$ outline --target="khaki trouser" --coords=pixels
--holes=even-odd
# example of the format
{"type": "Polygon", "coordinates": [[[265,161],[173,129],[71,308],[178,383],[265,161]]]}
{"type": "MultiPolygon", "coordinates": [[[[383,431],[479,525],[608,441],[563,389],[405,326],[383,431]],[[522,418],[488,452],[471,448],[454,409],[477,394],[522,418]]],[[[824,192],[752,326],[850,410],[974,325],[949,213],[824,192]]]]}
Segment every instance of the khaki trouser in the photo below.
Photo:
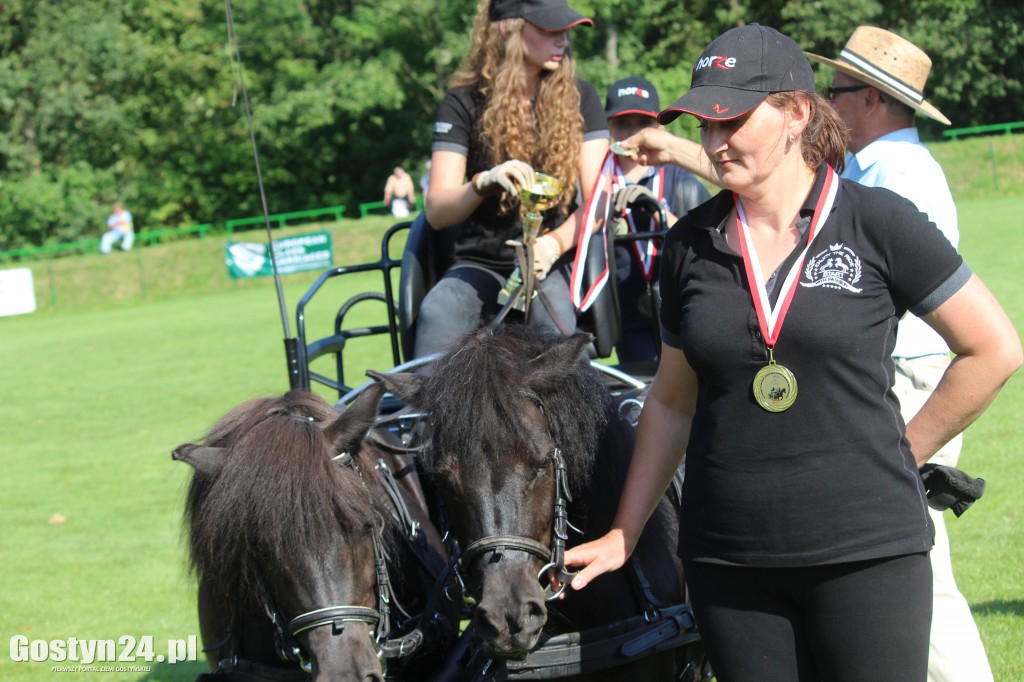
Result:
{"type": "MultiPolygon", "coordinates": [[[[930,553],[933,572],[933,616],[930,643],[928,681],[933,682],[990,682],[993,678],[980,636],[966,600],[957,588],[952,569],[948,537],[942,512],[928,509],[935,527],[935,544],[930,553]]],[[[910,358],[895,358],[896,368],[894,390],[900,401],[904,418],[907,422],[921,407],[934,389],[950,361],[949,355],[941,354],[910,358]]],[[[956,467],[961,451],[962,435],[958,435],[938,451],[929,462],[956,467]]]]}

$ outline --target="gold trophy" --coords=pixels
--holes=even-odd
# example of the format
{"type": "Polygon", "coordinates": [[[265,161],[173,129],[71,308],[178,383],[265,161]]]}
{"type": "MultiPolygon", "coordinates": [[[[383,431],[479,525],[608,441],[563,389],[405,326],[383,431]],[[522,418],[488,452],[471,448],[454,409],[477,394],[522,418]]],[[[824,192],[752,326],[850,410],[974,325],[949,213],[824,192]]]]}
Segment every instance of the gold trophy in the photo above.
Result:
{"type": "Polygon", "coordinates": [[[498,303],[506,306],[514,299],[513,308],[524,313],[528,312],[531,301],[535,294],[535,276],[533,270],[533,246],[538,236],[543,218],[540,212],[552,208],[556,203],[563,189],[562,183],[557,178],[535,171],[532,187],[520,187],[519,194],[520,200],[527,210],[523,217],[523,241],[511,240],[505,243],[515,249],[518,265],[509,277],[498,296],[498,303]],[[516,296],[521,291],[522,295],[516,296]]]}

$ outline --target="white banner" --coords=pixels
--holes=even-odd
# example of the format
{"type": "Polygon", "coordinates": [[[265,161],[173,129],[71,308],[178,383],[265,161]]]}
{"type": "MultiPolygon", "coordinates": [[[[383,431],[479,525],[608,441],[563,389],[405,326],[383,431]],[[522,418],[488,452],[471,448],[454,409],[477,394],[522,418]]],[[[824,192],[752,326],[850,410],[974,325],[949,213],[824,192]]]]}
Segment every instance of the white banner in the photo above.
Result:
{"type": "Polygon", "coordinates": [[[30,313],[36,311],[36,302],[34,291],[32,272],[29,268],[18,268],[7,270],[0,270],[0,316],[7,316],[30,313]]]}

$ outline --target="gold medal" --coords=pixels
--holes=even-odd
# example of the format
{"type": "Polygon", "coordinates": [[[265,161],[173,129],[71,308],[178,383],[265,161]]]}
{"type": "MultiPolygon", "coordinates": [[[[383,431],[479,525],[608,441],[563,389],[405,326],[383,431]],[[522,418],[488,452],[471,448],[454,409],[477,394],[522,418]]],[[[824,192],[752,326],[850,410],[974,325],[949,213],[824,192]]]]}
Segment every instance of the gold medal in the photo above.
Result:
{"type": "Polygon", "coordinates": [[[649,284],[637,299],[637,308],[640,315],[646,319],[652,319],[653,315],[653,295],[649,284]]]}
{"type": "Polygon", "coordinates": [[[783,323],[797,289],[805,256],[827,220],[837,195],[839,184],[838,176],[831,166],[826,166],[824,182],[817,198],[811,223],[806,234],[806,243],[787,273],[780,273],[781,286],[774,307],[771,302],[759,264],[755,244],[749,230],[741,199],[738,195],[734,196],[737,228],[746,276],[762,338],[768,350],[768,365],[757,372],[752,387],[754,398],[761,407],[770,412],[781,412],[791,408],[797,397],[797,384],[794,374],[787,368],[776,363],[773,356],[773,350],[781,331],[783,323]]]}
{"type": "Polygon", "coordinates": [[[785,411],[793,405],[796,399],[798,390],[797,384],[794,374],[787,368],[775,362],[772,353],[773,349],[769,348],[769,364],[757,372],[752,386],[755,399],[761,407],[770,412],[778,412],[785,411]]]}

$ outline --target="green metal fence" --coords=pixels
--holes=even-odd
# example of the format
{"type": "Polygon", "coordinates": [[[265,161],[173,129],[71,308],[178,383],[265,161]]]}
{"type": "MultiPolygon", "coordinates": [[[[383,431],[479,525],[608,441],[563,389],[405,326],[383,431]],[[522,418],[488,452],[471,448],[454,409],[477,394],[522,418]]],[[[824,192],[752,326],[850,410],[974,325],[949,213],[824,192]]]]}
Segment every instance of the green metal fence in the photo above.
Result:
{"type": "MultiPolygon", "coordinates": [[[[317,218],[322,218],[326,216],[332,216],[335,221],[341,221],[346,205],[337,205],[328,207],[268,215],[267,219],[271,224],[280,227],[285,227],[290,221],[294,224],[300,224],[304,222],[312,222],[317,218]]],[[[262,225],[266,222],[263,216],[251,217],[227,220],[225,224],[227,233],[231,235],[240,227],[262,225]]]]}
{"type": "MultiPolygon", "coordinates": [[[[100,239],[97,238],[66,243],[23,248],[4,251],[0,251],[0,260],[10,260],[69,253],[94,253],[99,251],[100,239]]],[[[136,231],[135,236],[135,244],[146,245],[193,237],[204,238],[209,234],[219,230],[217,225],[210,223],[185,227],[161,229],[150,231],[136,231]]],[[[327,207],[275,214],[268,216],[271,225],[282,228],[289,224],[295,225],[313,221],[318,218],[330,217],[335,221],[340,221],[346,208],[343,204],[327,207]]],[[[226,220],[222,229],[229,235],[247,226],[263,225],[265,221],[263,215],[226,220]]]]}
{"type": "Polygon", "coordinates": [[[943,136],[955,140],[961,137],[972,135],[985,135],[1003,132],[1003,134],[1010,135],[1014,129],[1024,128],[1024,122],[1015,122],[1013,123],[1005,123],[952,129],[943,131],[943,136]]]}

